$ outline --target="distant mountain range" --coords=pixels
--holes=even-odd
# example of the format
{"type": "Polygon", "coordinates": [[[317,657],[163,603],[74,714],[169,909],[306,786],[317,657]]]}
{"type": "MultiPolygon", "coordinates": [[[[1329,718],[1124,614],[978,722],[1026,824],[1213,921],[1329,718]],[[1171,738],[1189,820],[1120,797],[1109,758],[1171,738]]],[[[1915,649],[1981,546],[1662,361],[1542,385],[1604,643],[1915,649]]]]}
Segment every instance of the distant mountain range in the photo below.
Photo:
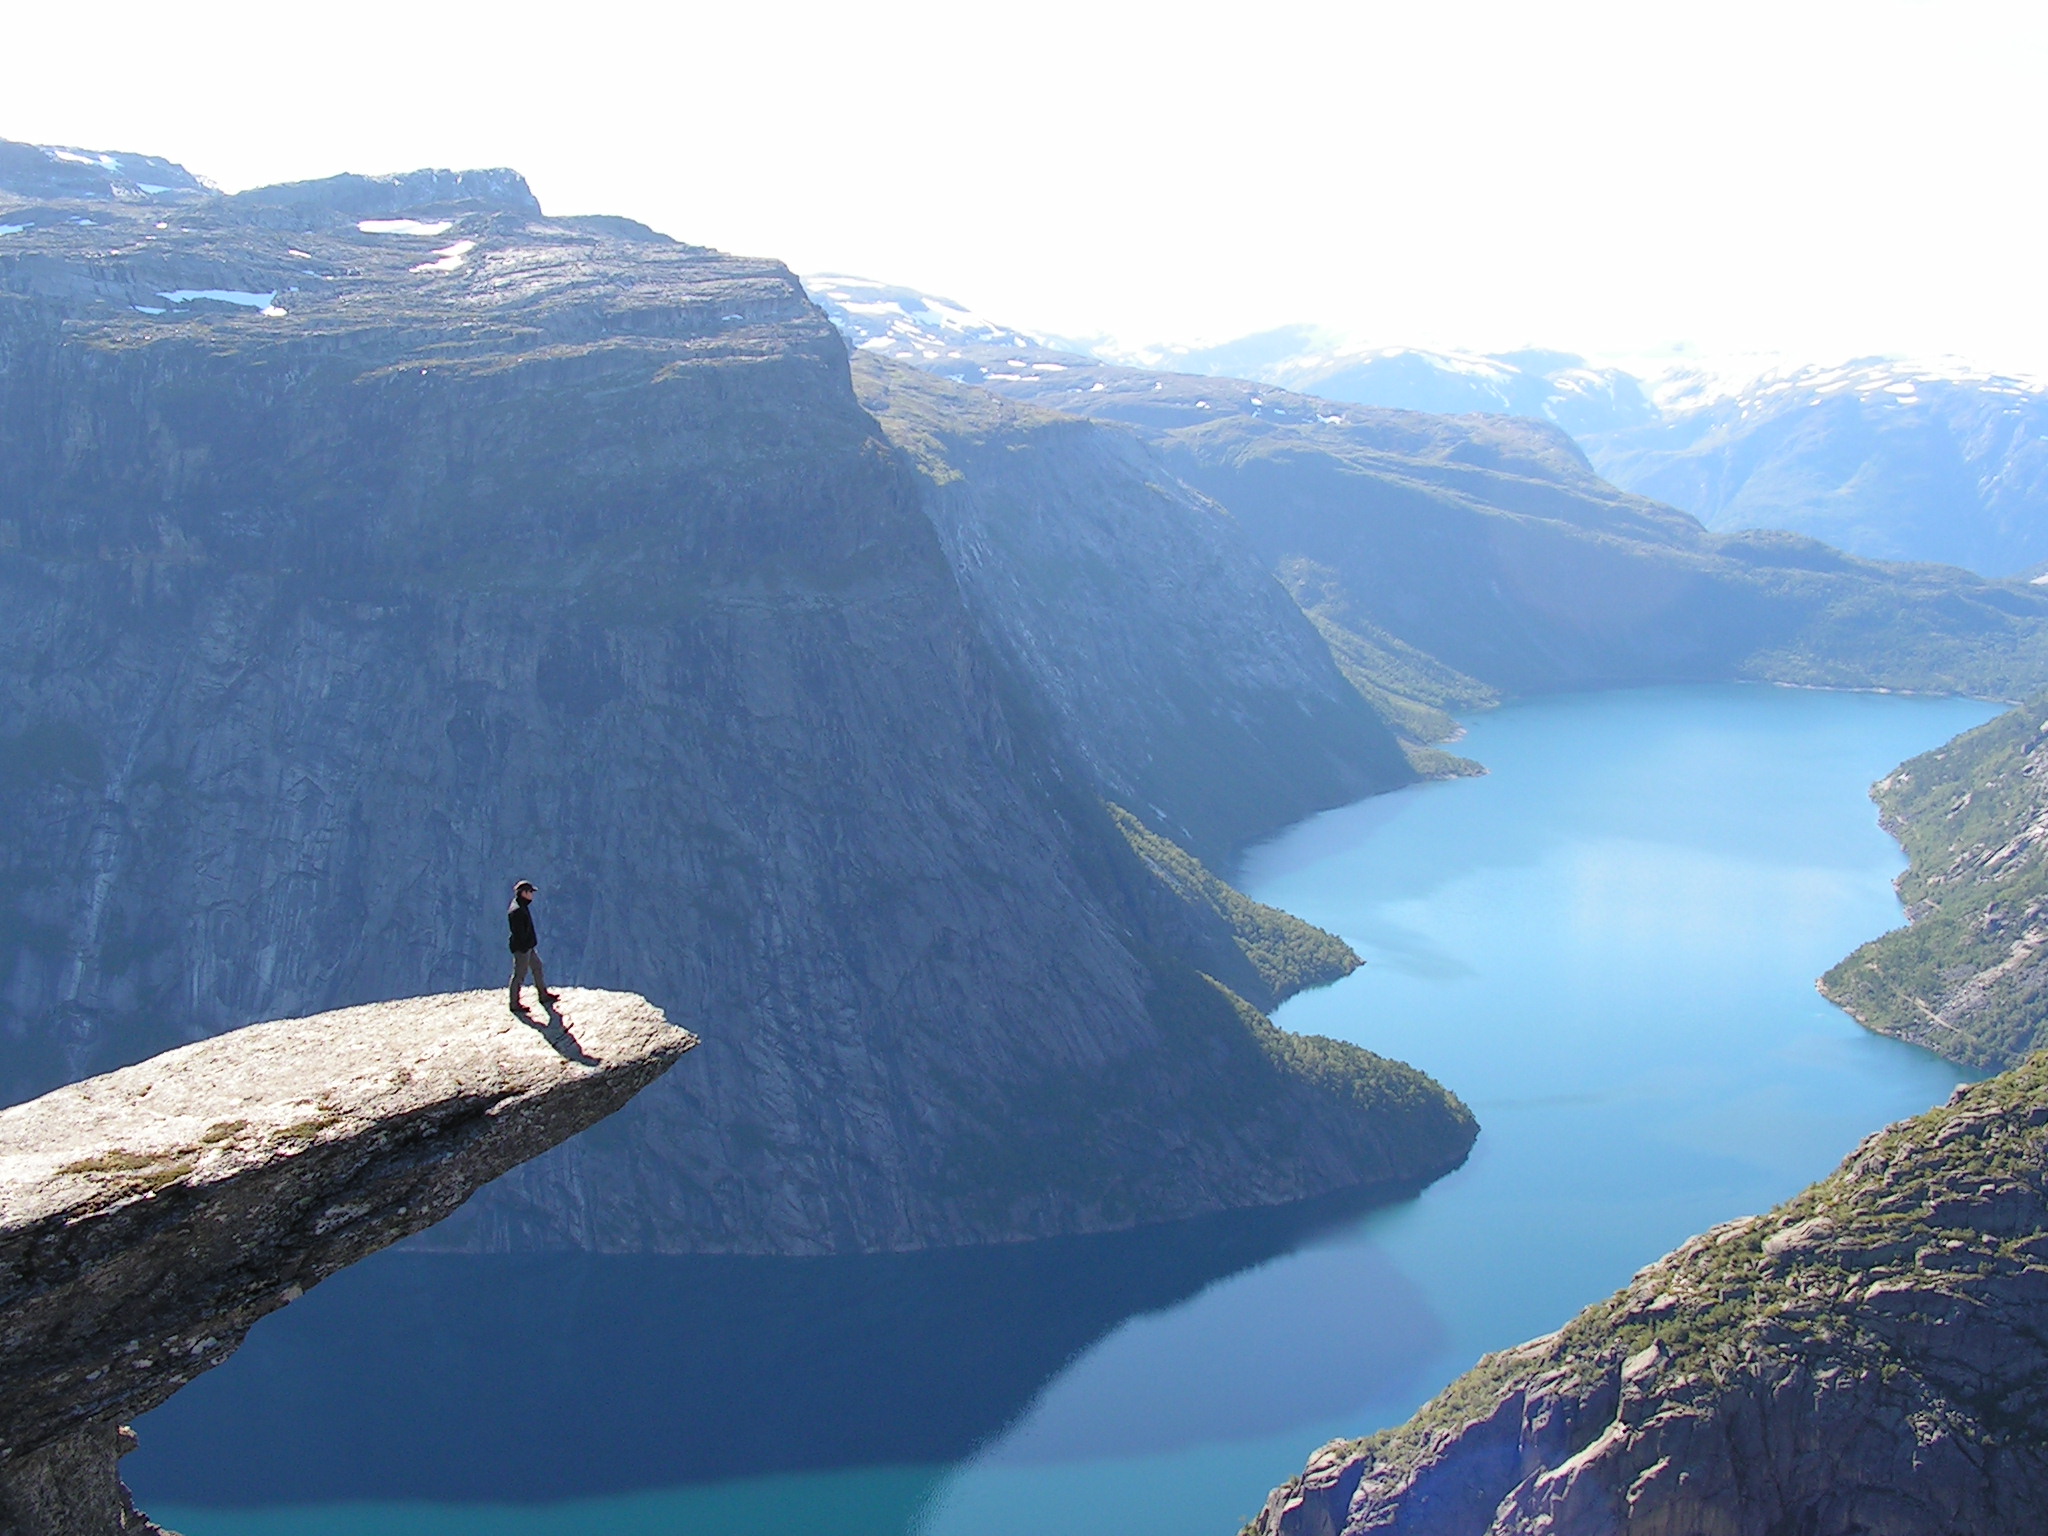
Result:
{"type": "Polygon", "coordinates": [[[944,372],[948,353],[978,346],[1017,347],[1027,368],[1073,356],[1153,370],[1255,380],[1333,401],[1446,414],[1499,413],[1550,421],[1574,436],[1595,469],[1616,485],[1690,512],[1714,531],[1770,528],[1809,534],[1865,558],[1951,563],[1991,576],[2033,575],[2048,567],[2048,391],[2017,377],[1874,360],[1775,372],[1735,387],[1686,371],[1646,379],[1563,352],[1532,350],[1486,355],[1357,345],[1308,325],[1282,327],[1217,346],[1129,348],[1036,335],[913,290],[834,275],[806,279],[807,287],[859,347],[944,372]]]}

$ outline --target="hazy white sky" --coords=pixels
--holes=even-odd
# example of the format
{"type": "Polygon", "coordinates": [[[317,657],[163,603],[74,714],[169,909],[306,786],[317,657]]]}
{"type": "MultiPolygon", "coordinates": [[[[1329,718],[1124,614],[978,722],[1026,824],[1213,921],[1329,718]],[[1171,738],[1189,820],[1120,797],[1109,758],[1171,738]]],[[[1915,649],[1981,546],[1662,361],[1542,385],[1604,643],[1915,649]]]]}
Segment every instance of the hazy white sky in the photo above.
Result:
{"type": "Polygon", "coordinates": [[[357,170],[508,164],[525,172],[549,211],[626,213],[692,241],[921,286],[1023,326],[1142,340],[1212,340],[1291,320],[1317,321],[1374,341],[1493,349],[1530,342],[1618,356],[1687,343],[1714,353],[1763,349],[1821,361],[1867,352],[1948,353],[2048,374],[2048,308],[2040,297],[2048,202],[2043,196],[2048,5],[1911,0],[1660,3],[1145,4],[1111,0],[984,4],[434,4],[11,6],[0,136],[167,154],[229,188],[357,170]]]}

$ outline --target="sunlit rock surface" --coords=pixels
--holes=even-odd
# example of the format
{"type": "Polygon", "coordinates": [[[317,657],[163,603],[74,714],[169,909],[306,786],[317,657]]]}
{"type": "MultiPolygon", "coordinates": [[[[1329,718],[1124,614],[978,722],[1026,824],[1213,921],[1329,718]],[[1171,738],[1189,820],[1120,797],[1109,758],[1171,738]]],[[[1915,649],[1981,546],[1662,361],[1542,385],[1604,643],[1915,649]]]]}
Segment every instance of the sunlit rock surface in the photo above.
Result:
{"type": "Polygon", "coordinates": [[[641,998],[620,992],[564,991],[556,1019],[511,1015],[500,991],[423,997],[250,1026],[0,1111],[0,1529],[9,1535],[141,1529],[114,1471],[126,1424],[232,1353],[255,1322],[333,1272],[446,1216],[480,1185],[612,1113],[697,1043],[641,998]]]}

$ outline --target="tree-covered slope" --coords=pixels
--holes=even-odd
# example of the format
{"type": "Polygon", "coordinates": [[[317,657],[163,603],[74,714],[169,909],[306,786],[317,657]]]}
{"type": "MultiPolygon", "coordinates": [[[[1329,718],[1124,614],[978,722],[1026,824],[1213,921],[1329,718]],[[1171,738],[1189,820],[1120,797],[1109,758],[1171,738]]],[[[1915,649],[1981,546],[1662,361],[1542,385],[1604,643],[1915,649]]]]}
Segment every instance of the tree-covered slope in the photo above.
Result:
{"type": "Polygon", "coordinates": [[[2040,696],[1934,751],[1908,761],[1873,788],[1884,824],[1902,842],[1911,864],[1898,883],[1910,923],[1861,947],[1822,978],[1821,991],[1869,1027],[1917,1043],[1967,1065],[1994,1068],[2013,1064],[2048,1042],[2048,696],[2040,696]]]}
{"type": "Polygon", "coordinates": [[[1558,1333],[1484,1359],[1405,1424],[1367,1439],[1326,1445],[1248,1526],[1254,1536],[1354,1536],[1394,1530],[1413,1536],[1598,1536],[1624,1531],[1770,1536],[2002,1536],[2048,1523],[2048,1057],[1956,1093],[1946,1106],[1872,1135],[1831,1176],[1770,1214],[1719,1226],[1642,1271],[1623,1292],[1584,1311],[1558,1333]]]}

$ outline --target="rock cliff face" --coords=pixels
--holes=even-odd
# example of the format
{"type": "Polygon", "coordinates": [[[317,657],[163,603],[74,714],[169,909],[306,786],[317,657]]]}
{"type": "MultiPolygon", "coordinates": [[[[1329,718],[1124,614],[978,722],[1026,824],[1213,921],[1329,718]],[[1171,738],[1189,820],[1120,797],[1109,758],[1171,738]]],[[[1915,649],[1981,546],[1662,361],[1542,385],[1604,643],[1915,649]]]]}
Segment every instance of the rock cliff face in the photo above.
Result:
{"type": "Polygon", "coordinates": [[[1203,952],[1178,945],[1155,879],[1098,801],[1099,785],[1012,685],[965,607],[911,470],[854,398],[843,343],[784,268],[679,244],[622,219],[545,220],[510,172],[423,173],[282,187],[176,207],[12,202],[0,250],[0,754],[12,814],[0,829],[3,1085],[11,1098],[254,1018],[494,981],[506,962],[500,905],[515,878],[539,882],[542,945],[557,979],[602,974],[701,1026],[701,1069],[663,1083],[602,1131],[502,1182],[436,1239],[488,1247],[789,1253],[903,1249],[1088,1231],[1434,1176],[1464,1156],[1471,1118],[1434,1084],[1361,1052],[1291,1041],[1202,975],[1203,952]]]}
{"type": "Polygon", "coordinates": [[[1625,1531],[1675,1536],[1991,1536],[2043,1527],[2048,1507],[2048,1056],[1956,1093],[1947,1106],[1873,1135],[1833,1175],[1772,1214],[1718,1227],[1643,1271],[1623,1293],[1583,1313],[1558,1334],[1485,1359],[1404,1426],[1364,1441],[1325,1446],[1301,1476],[1278,1490],[1248,1529],[1258,1536],[1402,1533],[1406,1536],[1606,1536],[1625,1531]]]}
{"type": "Polygon", "coordinates": [[[1820,991],[1866,1025],[1978,1068],[2009,1066],[2048,1042],[2048,723],[2048,695],[2040,697],[1901,766],[1871,790],[1886,828],[1899,838],[1911,861],[1898,883],[1910,924],[1862,946],[1821,978],[1820,991]]]}
{"type": "Polygon", "coordinates": [[[444,1217],[481,1185],[612,1113],[697,1043],[642,999],[624,993],[565,991],[558,1020],[519,1020],[496,991],[379,1004],[237,1030],[0,1112],[0,1530],[11,1536],[91,1536],[151,1528],[132,1510],[115,1468],[129,1437],[122,1426],[234,1352],[253,1323],[337,1270],[444,1217]]]}
{"type": "Polygon", "coordinates": [[[1227,511],[1187,490],[1131,433],[1023,406],[897,363],[859,354],[854,375],[863,403],[919,467],[924,502],[972,613],[1108,797],[1217,868],[1248,842],[1313,812],[1407,783],[1414,777],[1391,733],[1334,665],[1329,648],[1267,569],[1227,511]]]}

